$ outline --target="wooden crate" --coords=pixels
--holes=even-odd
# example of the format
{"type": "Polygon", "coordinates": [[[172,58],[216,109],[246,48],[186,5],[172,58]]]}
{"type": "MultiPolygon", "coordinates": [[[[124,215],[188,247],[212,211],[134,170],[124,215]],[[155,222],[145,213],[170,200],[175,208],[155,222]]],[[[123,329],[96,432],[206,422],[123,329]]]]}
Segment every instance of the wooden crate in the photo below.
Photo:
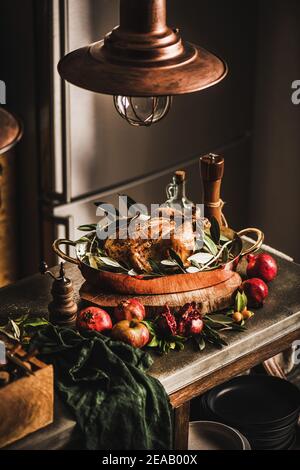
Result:
{"type": "Polygon", "coordinates": [[[21,378],[0,389],[0,448],[12,443],[39,429],[45,427],[53,422],[54,399],[54,389],[53,366],[45,364],[35,358],[29,360],[35,369],[35,374],[31,376],[21,378]]]}

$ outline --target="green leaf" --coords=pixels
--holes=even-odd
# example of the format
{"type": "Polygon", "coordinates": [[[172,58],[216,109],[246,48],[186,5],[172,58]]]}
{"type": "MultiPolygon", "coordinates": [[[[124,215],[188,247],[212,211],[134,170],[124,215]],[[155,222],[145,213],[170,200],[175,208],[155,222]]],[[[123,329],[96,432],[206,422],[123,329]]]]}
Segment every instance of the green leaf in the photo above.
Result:
{"type": "Polygon", "coordinates": [[[154,348],[158,347],[159,345],[159,344],[158,340],[156,336],[153,336],[153,337],[150,343],[147,344],[147,347],[154,348]]]}
{"type": "Polygon", "coordinates": [[[231,328],[231,330],[236,331],[243,332],[247,330],[247,327],[242,325],[240,325],[237,323],[232,323],[231,328]]]}
{"type": "Polygon", "coordinates": [[[232,323],[232,319],[229,316],[221,314],[213,314],[211,315],[207,315],[206,314],[205,319],[210,321],[214,323],[222,324],[223,325],[227,325],[232,323]]]}
{"type": "Polygon", "coordinates": [[[243,312],[243,311],[247,306],[247,298],[244,293],[238,292],[236,296],[235,303],[235,307],[237,312],[243,312]]]}
{"type": "Polygon", "coordinates": [[[10,331],[5,329],[6,328],[1,327],[0,329],[0,333],[4,334],[4,335],[10,339],[14,340],[19,341],[19,338],[16,337],[14,333],[10,331]]]}
{"type": "Polygon", "coordinates": [[[87,253],[89,264],[90,266],[95,269],[98,269],[98,265],[97,260],[95,256],[89,253],[88,255],[87,253]]]}
{"type": "Polygon", "coordinates": [[[192,266],[191,266],[187,268],[186,269],[186,273],[190,274],[194,274],[200,272],[200,269],[196,267],[192,266]]]}
{"type": "Polygon", "coordinates": [[[105,257],[102,256],[98,257],[99,261],[105,265],[108,266],[116,268],[120,268],[124,270],[124,267],[118,262],[108,257],[105,257]]]}
{"type": "Polygon", "coordinates": [[[201,335],[197,337],[195,337],[195,338],[197,345],[200,351],[203,351],[205,349],[206,345],[204,337],[201,335]]]}
{"type": "Polygon", "coordinates": [[[140,323],[143,323],[148,329],[151,334],[151,335],[156,336],[156,330],[155,325],[152,321],[146,320],[144,320],[140,323]]]}
{"type": "Polygon", "coordinates": [[[185,346],[183,342],[177,342],[176,345],[177,349],[180,351],[184,350],[185,346]]]}
{"type": "Polygon", "coordinates": [[[211,238],[206,234],[204,234],[203,240],[204,244],[208,249],[211,254],[215,256],[218,254],[218,248],[211,238]]]}
{"type": "Polygon", "coordinates": [[[75,242],[78,243],[90,242],[90,238],[85,236],[82,237],[75,242]]]}
{"type": "Polygon", "coordinates": [[[232,316],[235,312],[235,311],[233,308],[231,309],[226,312],[226,316],[232,316]]]}
{"type": "Polygon", "coordinates": [[[230,241],[230,239],[224,235],[222,233],[220,236],[220,242],[224,242],[225,243],[229,241],[230,241]]]}
{"type": "Polygon", "coordinates": [[[92,224],[88,225],[82,225],[77,228],[77,230],[82,231],[83,231],[87,232],[96,230],[97,226],[97,224],[92,224]]]}
{"type": "Polygon", "coordinates": [[[214,243],[217,245],[220,243],[220,237],[221,233],[220,230],[220,226],[216,218],[215,217],[211,217],[210,222],[211,222],[211,226],[210,231],[211,237],[214,243]]]}
{"type": "Polygon", "coordinates": [[[132,269],[128,271],[127,274],[132,277],[134,277],[138,275],[138,273],[133,269],[132,269]]]}
{"type": "Polygon", "coordinates": [[[14,333],[16,338],[19,339],[20,339],[21,334],[20,329],[16,322],[14,320],[10,319],[10,321],[9,321],[12,328],[13,333],[14,333]]]}
{"type": "Polygon", "coordinates": [[[176,267],[177,265],[177,263],[173,260],[167,259],[169,260],[162,260],[160,263],[161,265],[169,267],[176,267]]]}
{"type": "Polygon", "coordinates": [[[219,347],[222,346],[227,346],[227,342],[214,330],[209,326],[206,324],[205,323],[204,329],[204,333],[208,341],[212,342],[215,345],[219,347]]]}
{"type": "Polygon", "coordinates": [[[35,328],[47,325],[49,324],[48,320],[47,320],[43,318],[32,318],[27,320],[23,323],[22,327],[25,329],[29,327],[35,328]]]}
{"type": "Polygon", "coordinates": [[[201,270],[201,268],[200,264],[193,260],[191,261],[191,265],[199,270],[201,270]]]}
{"type": "Polygon", "coordinates": [[[170,248],[169,250],[170,256],[178,265],[183,272],[185,273],[184,265],[183,262],[180,257],[174,250],[170,248]]]}
{"type": "Polygon", "coordinates": [[[159,266],[157,262],[151,259],[148,259],[148,261],[150,265],[153,272],[156,273],[161,274],[161,271],[159,266]]]}
{"type": "Polygon", "coordinates": [[[228,262],[229,256],[229,251],[227,247],[225,247],[222,253],[222,263],[225,264],[228,262]]]}
{"type": "Polygon", "coordinates": [[[202,265],[207,263],[212,260],[212,259],[214,256],[212,254],[203,252],[199,252],[193,255],[188,258],[188,261],[192,262],[196,262],[199,266],[199,264],[202,265]]]}

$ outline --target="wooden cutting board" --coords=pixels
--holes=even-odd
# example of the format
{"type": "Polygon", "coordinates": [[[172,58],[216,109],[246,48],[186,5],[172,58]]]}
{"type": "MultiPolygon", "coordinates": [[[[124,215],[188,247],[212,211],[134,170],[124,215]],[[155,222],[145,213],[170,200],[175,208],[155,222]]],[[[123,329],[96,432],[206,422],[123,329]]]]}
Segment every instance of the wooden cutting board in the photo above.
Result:
{"type": "Polygon", "coordinates": [[[201,289],[182,293],[147,295],[137,296],[107,293],[103,292],[97,288],[89,286],[88,283],[84,283],[80,290],[80,295],[82,299],[98,306],[106,308],[117,306],[121,301],[134,297],[139,299],[147,309],[147,313],[151,314],[157,307],[161,307],[167,304],[171,307],[179,307],[194,301],[197,302],[202,313],[209,313],[227,308],[232,304],[235,292],[241,284],[242,280],[239,274],[235,272],[231,272],[231,276],[226,280],[215,285],[201,289]]]}

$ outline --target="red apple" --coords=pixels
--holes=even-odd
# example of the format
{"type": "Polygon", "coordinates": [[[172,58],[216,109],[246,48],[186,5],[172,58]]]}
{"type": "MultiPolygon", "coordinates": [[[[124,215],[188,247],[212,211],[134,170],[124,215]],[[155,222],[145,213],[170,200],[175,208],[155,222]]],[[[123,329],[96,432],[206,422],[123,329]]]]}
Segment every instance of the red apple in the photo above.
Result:
{"type": "Polygon", "coordinates": [[[100,308],[91,306],[80,311],[77,317],[77,328],[80,330],[90,330],[100,332],[106,331],[112,329],[112,322],[111,318],[107,312],[100,308]]]}
{"type": "Polygon", "coordinates": [[[251,254],[247,256],[248,265],[247,268],[247,276],[250,278],[259,278],[266,282],[270,282],[277,276],[278,270],[277,263],[273,257],[265,253],[260,254],[256,255],[251,254]]]}
{"type": "Polygon", "coordinates": [[[256,278],[251,279],[247,280],[242,283],[242,289],[245,293],[247,297],[248,301],[248,306],[253,307],[257,307],[261,306],[268,295],[268,287],[263,280],[256,278]]]}
{"type": "Polygon", "coordinates": [[[136,348],[141,348],[148,344],[150,337],[149,331],[147,327],[142,323],[137,320],[132,320],[130,321],[126,320],[122,320],[114,325],[111,333],[111,337],[115,340],[121,341],[130,345],[136,348]]]}
{"type": "Polygon", "coordinates": [[[146,314],[144,305],[136,298],[132,298],[127,300],[122,301],[114,310],[114,317],[117,321],[128,320],[135,320],[142,321],[145,317],[146,314]]]}

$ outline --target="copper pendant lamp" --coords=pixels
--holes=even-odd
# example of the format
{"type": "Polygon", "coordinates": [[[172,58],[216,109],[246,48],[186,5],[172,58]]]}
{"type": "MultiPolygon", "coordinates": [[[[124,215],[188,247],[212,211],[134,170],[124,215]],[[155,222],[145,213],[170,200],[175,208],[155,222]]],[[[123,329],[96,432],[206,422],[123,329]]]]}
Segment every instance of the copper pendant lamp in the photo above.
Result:
{"type": "Polygon", "coordinates": [[[94,92],[113,95],[116,109],[130,124],[137,126],[153,124],[163,118],[171,107],[171,96],[199,91],[216,84],[222,80],[227,74],[227,66],[222,60],[199,46],[183,41],[178,29],[167,27],[166,0],[120,0],[120,25],[107,34],[104,39],[74,51],[65,56],[58,64],[58,69],[62,78],[75,85],[94,92]]]}

